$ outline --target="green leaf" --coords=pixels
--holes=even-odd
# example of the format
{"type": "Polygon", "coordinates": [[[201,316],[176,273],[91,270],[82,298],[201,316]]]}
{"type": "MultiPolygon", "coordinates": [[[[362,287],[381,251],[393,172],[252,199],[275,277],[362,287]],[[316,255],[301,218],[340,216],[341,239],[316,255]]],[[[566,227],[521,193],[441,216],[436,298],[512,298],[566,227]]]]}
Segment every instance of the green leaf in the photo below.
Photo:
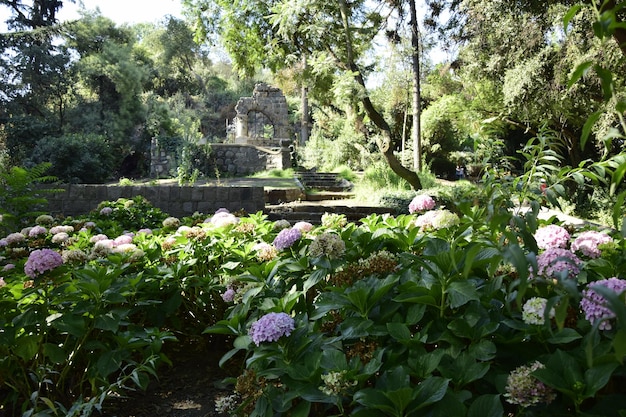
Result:
{"type": "Polygon", "coordinates": [[[568,90],[570,88],[577,82],[585,75],[587,74],[590,69],[593,65],[593,61],[587,61],[583,63],[578,65],[571,76],[567,86],[568,90]]]}
{"type": "Polygon", "coordinates": [[[73,336],[78,337],[83,336],[86,329],[86,325],[84,317],[69,313],[67,313],[52,322],[52,327],[64,333],[68,333],[73,336]]]}
{"type": "Polygon", "coordinates": [[[582,8],[583,6],[579,4],[572,6],[567,12],[563,18],[563,27],[565,31],[566,33],[571,20],[582,8]]]}
{"type": "Polygon", "coordinates": [[[308,417],[310,413],[311,406],[311,402],[307,401],[300,401],[296,406],[291,409],[289,415],[293,417],[308,417]]]}
{"type": "Polygon", "coordinates": [[[565,328],[555,334],[551,337],[547,339],[547,342],[553,344],[564,344],[569,343],[575,340],[581,339],[583,337],[574,329],[569,328],[565,328]]]}
{"type": "Polygon", "coordinates": [[[470,406],[468,412],[467,417],[502,417],[504,414],[504,410],[502,404],[500,400],[500,395],[496,394],[490,395],[483,395],[477,398],[470,406]]]}
{"type": "Polygon", "coordinates": [[[466,304],[471,301],[479,301],[479,297],[478,293],[474,284],[468,281],[456,281],[451,283],[447,291],[449,298],[451,308],[457,308],[466,304]]]}
{"type": "Polygon", "coordinates": [[[616,334],[614,338],[612,343],[615,353],[616,359],[620,364],[624,364],[624,358],[626,358],[626,330],[620,329],[616,334]]]}
{"type": "Polygon", "coordinates": [[[602,389],[609,381],[614,371],[619,365],[618,363],[608,363],[601,365],[595,366],[585,372],[584,378],[585,382],[585,387],[584,396],[587,398],[594,397],[598,390],[602,389]]]}
{"type": "Polygon", "coordinates": [[[402,323],[387,323],[387,329],[391,337],[398,341],[411,341],[411,333],[406,325],[402,323]]]}
{"type": "Polygon", "coordinates": [[[414,415],[416,411],[426,407],[439,401],[444,397],[448,389],[449,379],[435,376],[428,378],[420,383],[419,384],[415,395],[415,399],[407,410],[407,415],[414,415]]]}
{"type": "Polygon", "coordinates": [[[365,388],[355,393],[353,397],[354,401],[364,406],[376,410],[384,411],[387,415],[396,415],[394,405],[385,394],[383,391],[372,388],[365,388]]]}
{"type": "Polygon", "coordinates": [[[626,162],[624,162],[619,165],[614,171],[612,176],[610,190],[610,194],[613,195],[620,184],[621,184],[625,174],[626,174],[626,162]]]}
{"type": "Polygon", "coordinates": [[[22,335],[16,340],[15,349],[15,354],[17,355],[25,361],[29,361],[34,358],[37,353],[39,349],[39,344],[41,340],[41,336],[37,335],[22,335]]]}
{"type": "Polygon", "coordinates": [[[51,343],[45,343],[43,347],[44,349],[44,355],[49,358],[52,363],[57,364],[62,364],[67,360],[68,356],[62,347],[55,345],[51,343]]]}
{"type": "Polygon", "coordinates": [[[599,119],[603,113],[602,111],[596,111],[589,116],[584,124],[580,140],[580,146],[582,150],[584,150],[592,129],[595,124],[599,119]]]}

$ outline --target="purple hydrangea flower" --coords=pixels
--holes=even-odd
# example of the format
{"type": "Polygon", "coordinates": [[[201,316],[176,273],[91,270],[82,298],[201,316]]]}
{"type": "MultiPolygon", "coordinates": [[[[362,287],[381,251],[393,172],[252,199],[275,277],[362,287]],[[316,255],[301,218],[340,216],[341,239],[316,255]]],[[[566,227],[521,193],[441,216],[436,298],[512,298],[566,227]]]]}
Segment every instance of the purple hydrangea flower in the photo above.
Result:
{"type": "Polygon", "coordinates": [[[110,207],[103,207],[100,211],[100,215],[108,216],[109,215],[113,212],[113,209],[110,207]]]}
{"type": "Polygon", "coordinates": [[[268,313],[252,324],[249,331],[249,334],[253,341],[258,347],[261,342],[273,342],[278,340],[283,336],[289,336],[295,328],[295,321],[290,315],[280,312],[282,313],[268,313]]]}
{"type": "Polygon", "coordinates": [[[556,247],[548,249],[537,257],[537,262],[538,268],[537,275],[547,279],[557,279],[562,272],[567,272],[567,277],[574,279],[579,273],[582,262],[575,254],[568,250],[556,247]]]}
{"type": "Polygon", "coordinates": [[[34,278],[38,275],[43,274],[44,272],[52,270],[63,264],[63,260],[61,255],[53,250],[49,249],[43,249],[39,250],[34,250],[30,255],[24,266],[24,271],[30,278],[34,278]]]}
{"type": "Polygon", "coordinates": [[[5,238],[9,246],[10,245],[19,244],[25,240],[25,235],[21,233],[17,232],[16,233],[12,233],[7,236],[5,238]]]}
{"type": "Polygon", "coordinates": [[[293,228],[290,228],[281,230],[274,240],[273,243],[274,247],[278,250],[282,250],[291,247],[294,243],[300,239],[302,235],[300,230],[293,228]]]}
{"type": "Polygon", "coordinates": [[[417,195],[412,200],[409,205],[409,211],[411,214],[419,212],[424,212],[430,210],[434,208],[436,204],[434,200],[431,196],[427,195],[417,195]]]}
{"type": "Polygon", "coordinates": [[[598,326],[600,330],[610,330],[612,327],[610,320],[614,318],[615,314],[608,306],[607,300],[601,295],[594,291],[594,288],[601,286],[605,287],[613,291],[618,295],[622,294],[626,289],[626,280],[620,279],[614,277],[612,278],[596,281],[588,284],[587,289],[583,290],[583,298],[581,301],[581,307],[587,320],[593,324],[600,322],[598,326]]]}
{"type": "Polygon", "coordinates": [[[9,243],[6,238],[2,238],[1,240],[0,238],[0,248],[5,247],[9,245],[9,243]]]}
{"type": "Polygon", "coordinates": [[[36,225],[30,229],[28,236],[32,238],[33,238],[37,237],[41,235],[45,235],[47,233],[47,229],[45,227],[38,225],[36,225]]]}
{"type": "Polygon", "coordinates": [[[600,257],[601,253],[600,249],[598,247],[599,245],[612,242],[613,240],[610,236],[605,233],[594,231],[587,231],[580,234],[574,241],[571,246],[572,252],[579,252],[590,258],[596,258],[600,257]]]}
{"type": "Polygon", "coordinates": [[[230,287],[228,287],[226,291],[221,295],[222,299],[226,302],[231,302],[234,300],[236,293],[234,289],[230,287]]]}
{"type": "Polygon", "coordinates": [[[3,271],[7,271],[11,270],[15,268],[15,264],[9,263],[10,264],[6,264],[3,268],[3,271]]]}
{"type": "Polygon", "coordinates": [[[540,228],[535,232],[534,236],[538,246],[541,249],[562,248],[566,248],[570,238],[570,234],[563,227],[556,225],[548,225],[540,228]]]}

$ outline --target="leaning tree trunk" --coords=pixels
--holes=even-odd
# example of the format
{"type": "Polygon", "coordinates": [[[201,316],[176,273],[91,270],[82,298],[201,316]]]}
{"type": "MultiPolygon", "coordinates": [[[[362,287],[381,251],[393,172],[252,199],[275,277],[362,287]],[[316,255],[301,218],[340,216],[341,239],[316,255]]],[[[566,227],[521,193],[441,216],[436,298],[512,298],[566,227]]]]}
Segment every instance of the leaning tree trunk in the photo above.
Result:
{"type": "MultiPolygon", "coordinates": [[[[392,171],[409,183],[413,189],[418,190],[422,188],[420,180],[416,172],[412,171],[404,166],[394,153],[393,141],[393,137],[391,129],[389,125],[382,115],[375,108],[368,94],[364,94],[361,100],[365,111],[370,119],[380,130],[382,135],[382,139],[378,144],[380,150],[392,171]]],[[[349,68],[355,75],[355,80],[359,84],[363,91],[367,91],[362,74],[355,62],[353,54],[352,45],[351,32],[348,17],[346,0],[339,0],[342,20],[344,27],[347,57],[347,64],[349,68]]]]}
{"type": "Polygon", "coordinates": [[[413,168],[416,172],[421,172],[421,106],[421,84],[420,53],[419,30],[417,17],[415,0],[410,0],[411,28],[412,60],[413,94],[413,131],[412,129],[414,163],[413,168]]]}

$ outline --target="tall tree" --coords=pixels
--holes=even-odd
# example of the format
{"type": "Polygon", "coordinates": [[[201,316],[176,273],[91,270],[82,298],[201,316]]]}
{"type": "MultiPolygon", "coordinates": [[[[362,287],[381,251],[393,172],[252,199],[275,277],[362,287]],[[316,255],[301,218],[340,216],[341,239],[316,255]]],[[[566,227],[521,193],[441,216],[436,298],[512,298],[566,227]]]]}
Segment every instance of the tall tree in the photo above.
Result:
{"type": "Polygon", "coordinates": [[[380,137],[379,148],[391,169],[416,189],[422,188],[417,173],[407,168],[399,161],[394,152],[399,140],[393,132],[389,123],[372,101],[367,88],[368,63],[366,54],[372,50],[374,40],[386,26],[386,20],[391,14],[385,2],[371,2],[363,0],[330,2],[321,0],[302,2],[286,0],[274,0],[270,1],[252,0],[233,2],[222,0],[184,0],[187,10],[195,13],[205,34],[216,33],[240,70],[250,73],[263,66],[275,70],[295,65],[304,53],[309,59],[312,74],[320,77],[319,84],[314,79],[311,83],[313,91],[316,85],[328,87],[328,77],[336,83],[345,82],[345,75],[350,75],[353,85],[353,92],[367,118],[376,128],[380,137]]]}
{"type": "MultiPolygon", "coordinates": [[[[69,55],[59,40],[60,29],[56,16],[63,3],[58,0],[0,0],[0,6],[8,8],[10,15],[6,23],[9,32],[0,34],[0,83],[3,92],[0,96],[0,101],[7,112],[4,117],[10,113],[11,123],[6,124],[8,141],[12,157],[18,162],[24,157],[25,151],[31,147],[33,139],[44,133],[59,131],[63,125],[65,113],[65,94],[70,85],[67,74],[69,55]]],[[[0,119],[0,123],[9,121],[0,119]]]]}

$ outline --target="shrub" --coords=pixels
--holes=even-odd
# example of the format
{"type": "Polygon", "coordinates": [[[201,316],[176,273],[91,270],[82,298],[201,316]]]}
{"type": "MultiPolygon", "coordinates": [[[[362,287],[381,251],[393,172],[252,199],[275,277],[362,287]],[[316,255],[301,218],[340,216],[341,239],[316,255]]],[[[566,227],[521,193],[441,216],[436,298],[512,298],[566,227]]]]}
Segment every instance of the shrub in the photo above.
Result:
{"type": "Polygon", "coordinates": [[[49,173],[64,181],[70,183],[102,183],[112,178],[115,173],[115,167],[121,162],[120,153],[111,148],[109,142],[105,136],[92,134],[68,134],[58,137],[47,137],[39,141],[33,150],[32,159],[35,163],[47,162],[51,164],[49,173]]]}

